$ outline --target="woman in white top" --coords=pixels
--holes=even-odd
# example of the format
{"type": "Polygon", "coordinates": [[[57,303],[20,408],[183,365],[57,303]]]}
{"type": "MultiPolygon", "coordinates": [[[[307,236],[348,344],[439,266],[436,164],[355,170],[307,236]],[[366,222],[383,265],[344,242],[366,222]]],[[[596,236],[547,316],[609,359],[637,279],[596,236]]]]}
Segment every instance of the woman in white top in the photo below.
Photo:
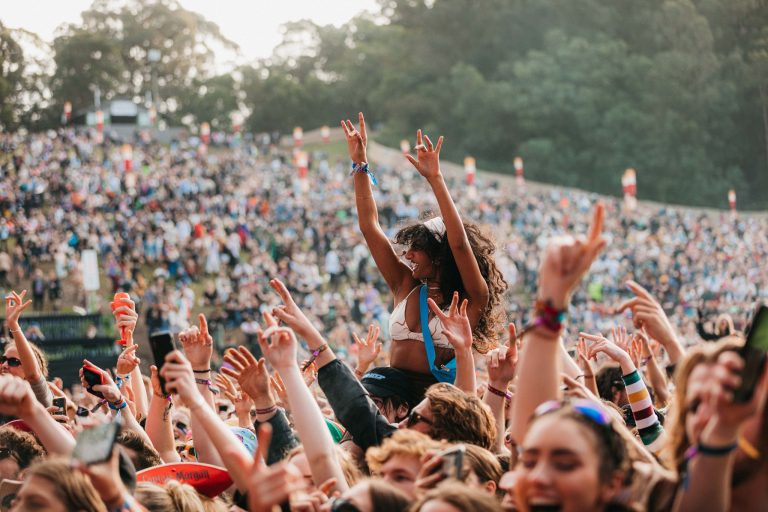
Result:
{"type": "MultiPolygon", "coordinates": [[[[402,255],[407,263],[402,260],[380,226],[370,178],[364,171],[354,172],[354,183],[360,228],[376,264],[393,294],[395,307],[390,318],[391,341],[390,366],[414,373],[423,385],[434,381],[423,342],[418,288],[425,283],[428,288],[428,295],[443,309],[449,305],[454,291],[458,291],[460,300],[468,299],[467,312],[474,335],[473,347],[483,354],[493,345],[503,324],[501,300],[506,284],[493,259],[494,244],[476,225],[463,223],[440,171],[439,154],[443,139],[439,138],[436,146],[418,130],[417,135],[416,157],[405,155],[430,185],[437,200],[441,217],[401,229],[392,242],[409,247],[402,255]]],[[[357,168],[367,165],[366,145],[367,139],[364,117],[359,113],[360,131],[348,120],[342,123],[347,138],[349,155],[357,168]]],[[[453,350],[443,335],[440,321],[431,315],[429,326],[436,350],[435,365],[439,367],[453,358],[453,350]]]]}

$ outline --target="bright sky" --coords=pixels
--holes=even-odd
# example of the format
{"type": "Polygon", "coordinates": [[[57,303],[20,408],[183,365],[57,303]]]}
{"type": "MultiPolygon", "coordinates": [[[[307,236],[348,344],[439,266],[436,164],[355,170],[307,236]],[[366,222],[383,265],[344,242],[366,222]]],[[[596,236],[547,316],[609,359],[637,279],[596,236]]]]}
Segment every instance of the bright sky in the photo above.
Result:
{"type": "MultiPolygon", "coordinates": [[[[274,47],[281,41],[280,26],[287,22],[308,18],[319,24],[341,24],[365,10],[378,12],[377,0],[180,0],[180,4],[186,9],[202,14],[205,18],[218,24],[223,34],[240,46],[244,57],[248,60],[270,56],[274,47]]],[[[90,7],[92,0],[36,0],[25,2],[1,0],[0,21],[10,28],[22,28],[38,34],[46,41],[52,41],[55,30],[62,23],[80,22],[80,13],[90,7]]]]}

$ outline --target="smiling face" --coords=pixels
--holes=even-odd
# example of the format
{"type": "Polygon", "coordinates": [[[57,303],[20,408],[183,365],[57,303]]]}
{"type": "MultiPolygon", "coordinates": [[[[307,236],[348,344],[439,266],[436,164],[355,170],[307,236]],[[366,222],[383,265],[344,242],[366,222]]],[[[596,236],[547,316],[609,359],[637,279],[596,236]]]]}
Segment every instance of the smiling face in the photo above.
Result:
{"type": "Polygon", "coordinates": [[[428,255],[424,250],[411,246],[405,251],[403,255],[411,269],[413,278],[418,280],[437,279],[437,269],[428,255]]]}
{"type": "Polygon", "coordinates": [[[614,484],[600,482],[599,474],[600,462],[596,436],[585,427],[573,420],[553,415],[538,418],[530,427],[523,443],[523,451],[519,461],[517,498],[531,507],[555,507],[561,512],[602,511],[606,503],[615,493],[614,484]]]}

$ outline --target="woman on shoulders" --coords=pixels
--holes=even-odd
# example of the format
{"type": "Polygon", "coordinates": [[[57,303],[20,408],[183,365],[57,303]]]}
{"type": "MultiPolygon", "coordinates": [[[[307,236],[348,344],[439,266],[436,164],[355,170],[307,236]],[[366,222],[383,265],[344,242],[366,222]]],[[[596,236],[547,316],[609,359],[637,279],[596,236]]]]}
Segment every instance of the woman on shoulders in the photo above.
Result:
{"type": "Polygon", "coordinates": [[[467,312],[473,332],[475,349],[484,354],[492,347],[503,323],[501,300],[506,284],[493,259],[494,242],[482,233],[479,226],[463,222],[450,194],[440,169],[439,156],[443,141],[442,135],[435,146],[419,129],[417,133],[416,157],[405,156],[427,181],[436,197],[441,216],[401,229],[392,242],[387,238],[379,223],[372,187],[372,174],[369,169],[366,151],[367,136],[364,117],[359,113],[360,131],[348,120],[342,123],[347,139],[349,154],[352,161],[359,226],[378,268],[392,292],[395,306],[390,319],[391,347],[390,366],[411,372],[414,380],[425,388],[436,380],[435,374],[454,357],[452,346],[443,334],[439,319],[430,314],[427,318],[435,353],[433,362],[429,360],[422,328],[420,294],[424,292],[442,308],[448,308],[454,292],[458,291],[460,301],[468,300],[467,312]],[[394,244],[408,247],[399,255],[394,244]],[[423,292],[415,293],[420,287],[426,287],[423,292]]]}

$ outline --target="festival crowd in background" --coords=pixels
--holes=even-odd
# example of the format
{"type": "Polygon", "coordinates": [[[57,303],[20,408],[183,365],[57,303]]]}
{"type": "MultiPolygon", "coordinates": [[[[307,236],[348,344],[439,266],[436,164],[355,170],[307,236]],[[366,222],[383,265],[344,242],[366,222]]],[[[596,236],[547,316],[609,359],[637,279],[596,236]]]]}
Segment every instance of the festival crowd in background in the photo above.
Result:
{"type": "Polygon", "coordinates": [[[135,138],[129,159],[118,143],[95,144],[91,132],[67,129],[41,134],[0,133],[0,289],[6,298],[5,343],[0,378],[0,477],[14,492],[2,510],[329,510],[338,512],[548,510],[755,510],[768,506],[768,430],[764,355],[748,391],[742,390],[744,362],[739,353],[756,304],[767,299],[768,217],[643,204],[629,212],[618,199],[558,188],[522,187],[513,181],[482,176],[470,187],[461,176],[443,176],[438,157],[443,142],[418,133],[413,155],[388,168],[366,158],[367,136],[362,113],[357,124],[342,122],[349,155],[334,159],[317,148],[308,173],[299,172],[289,149],[257,137],[218,147],[177,140],[166,146],[135,138]],[[125,331],[127,343],[112,368],[99,368],[85,360],[77,384],[65,388],[59,375],[48,374],[44,331],[20,328],[19,319],[41,313],[109,311],[109,296],[122,291],[130,297],[113,301],[114,329],[125,331]],[[88,460],[84,430],[119,422],[114,448],[101,460],[88,460]],[[178,348],[153,366],[145,335],[170,331],[178,348]],[[86,292],[83,250],[96,251],[102,272],[102,292],[86,292]]]}

